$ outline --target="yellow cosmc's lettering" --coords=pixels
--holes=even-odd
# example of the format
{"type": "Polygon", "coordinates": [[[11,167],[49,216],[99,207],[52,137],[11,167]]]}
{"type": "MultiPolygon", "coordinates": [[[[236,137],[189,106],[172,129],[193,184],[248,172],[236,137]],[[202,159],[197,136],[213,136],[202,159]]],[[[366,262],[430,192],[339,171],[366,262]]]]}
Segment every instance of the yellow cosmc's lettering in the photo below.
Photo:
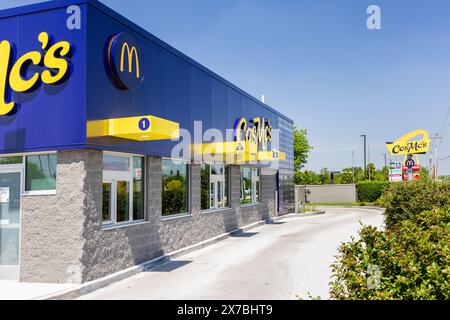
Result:
{"type": "Polygon", "coordinates": [[[400,155],[419,154],[423,154],[427,153],[430,147],[431,142],[429,138],[428,131],[421,129],[409,133],[405,135],[393,143],[387,143],[387,147],[391,155],[395,156],[400,155]],[[412,140],[413,138],[422,136],[422,139],[418,140],[412,140]]]}
{"type": "Polygon", "coordinates": [[[11,112],[15,105],[14,102],[6,102],[5,97],[7,86],[7,78],[9,66],[10,61],[11,47],[10,43],[6,41],[2,41],[0,44],[0,115],[5,115],[11,112]]]}
{"type": "Polygon", "coordinates": [[[69,63],[65,58],[69,53],[71,48],[69,43],[65,41],[59,42],[47,49],[49,42],[49,35],[45,32],[41,32],[38,37],[42,50],[46,50],[45,52],[33,51],[24,54],[11,66],[11,56],[12,46],[10,42],[5,40],[0,42],[0,115],[7,115],[15,108],[15,101],[6,102],[6,98],[8,91],[8,83],[12,91],[20,93],[29,91],[38,85],[40,78],[44,84],[51,85],[56,84],[62,80],[67,74],[69,70],[69,63]],[[29,64],[40,65],[42,61],[48,70],[44,70],[41,75],[37,72],[27,79],[23,78],[29,64]]]}
{"type": "Polygon", "coordinates": [[[10,77],[10,85],[12,90],[16,92],[25,92],[29,90],[36,85],[40,75],[36,72],[29,80],[23,79],[21,75],[23,70],[22,70],[25,63],[29,61],[35,65],[39,65],[42,59],[40,52],[34,51],[27,53],[18,59],[14,65],[11,70],[10,77]]]}
{"type": "Polygon", "coordinates": [[[272,127],[269,120],[258,117],[253,118],[249,121],[254,125],[252,126],[248,126],[247,118],[241,118],[236,122],[235,129],[235,139],[238,143],[242,141],[242,134],[244,137],[245,141],[256,145],[260,145],[264,152],[267,148],[267,142],[272,141],[272,127]]]}

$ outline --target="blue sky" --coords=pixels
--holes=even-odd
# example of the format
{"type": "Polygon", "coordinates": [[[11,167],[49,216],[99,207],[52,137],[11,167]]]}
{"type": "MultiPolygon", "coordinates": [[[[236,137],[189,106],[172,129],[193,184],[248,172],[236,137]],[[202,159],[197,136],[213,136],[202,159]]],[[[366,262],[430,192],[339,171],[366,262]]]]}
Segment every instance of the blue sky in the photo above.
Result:
{"type": "MultiPolygon", "coordinates": [[[[385,142],[395,140],[409,131],[422,128],[434,133],[440,130],[450,105],[450,0],[397,0],[393,1],[365,0],[163,0],[101,0],[107,5],[258,98],[264,94],[267,103],[294,119],[299,127],[308,129],[310,141],[314,147],[307,168],[317,170],[326,167],[334,171],[352,165],[352,150],[356,151],[356,165],[362,165],[362,140],[358,135],[367,133],[371,159],[379,168],[384,162],[385,142]],[[380,5],[382,12],[382,30],[367,30],[366,25],[366,9],[371,4],[380,5]]],[[[440,153],[442,157],[450,156],[450,128],[441,143],[440,153]]],[[[23,0],[1,0],[0,9],[41,1],[23,0]]],[[[440,174],[450,174],[450,159],[440,163],[440,174]]],[[[428,163],[424,157],[422,164],[428,163]]]]}

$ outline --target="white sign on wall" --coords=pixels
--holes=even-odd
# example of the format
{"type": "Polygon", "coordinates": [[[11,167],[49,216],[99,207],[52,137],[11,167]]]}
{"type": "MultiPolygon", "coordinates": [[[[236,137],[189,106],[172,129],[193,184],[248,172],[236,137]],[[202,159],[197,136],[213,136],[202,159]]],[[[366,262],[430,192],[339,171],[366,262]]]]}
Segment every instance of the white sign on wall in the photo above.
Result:
{"type": "Polygon", "coordinates": [[[10,188],[8,187],[0,187],[0,203],[9,203],[10,193],[10,188]]]}

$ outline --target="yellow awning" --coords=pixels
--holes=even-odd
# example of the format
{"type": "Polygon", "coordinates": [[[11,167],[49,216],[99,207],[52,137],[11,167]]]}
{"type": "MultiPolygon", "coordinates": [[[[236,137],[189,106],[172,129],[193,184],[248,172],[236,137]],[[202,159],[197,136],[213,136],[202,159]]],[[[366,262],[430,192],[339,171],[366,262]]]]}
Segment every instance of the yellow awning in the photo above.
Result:
{"type": "Polygon", "coordinates": [[[149,115],[147,116],[143,116],[100,120],[92,121],[88,121],[87,126],[87,137],[90,138],[112,137],[138,141],[144,141],[174,139],[179,138],[179,124],[175,122],[154,116],[149,115]]]}
{"type": "Polygon", "coordinates": [[[219,142],[215,143],[197,144],[192,146],[192,150],[195,155],[204,157],[212,157],[223,156],[222,161],[225,163],[239,163],[252,160],[256,160],[257,152],[256,146],[247,142],[219,142]]]}
{"type": "Polygon", "coordinates": [[[193,153],[196,155],[201,155],[205,157],[209,156],[214,157],[219,155],[223,155],[223,162],[228,163],[234,163],[239,164],[252,161],[280,161],[285,160],[287,154],[275,150],[271,151],[262,151],[258,152],[256,144],[245,142],[222,142],[220,143],[210,143],[193,145],[193,153]]]}
{"type": "Polygon", "coordinates": [[[208,154],[212,155],[219,154],[235,154],[252,153],[256,154],[256,146],[247,142],[220,142],[216,143],[212,143],[200,144],[193,145],[193,150],[195,154],[208,154]]]}
{"type": "Polygon", "coordinates": [[[259,152],[258,151],[257,157],[258,161],[282,161],[286,160],[286,153],[274,150],[273,151],[259,152]]]}

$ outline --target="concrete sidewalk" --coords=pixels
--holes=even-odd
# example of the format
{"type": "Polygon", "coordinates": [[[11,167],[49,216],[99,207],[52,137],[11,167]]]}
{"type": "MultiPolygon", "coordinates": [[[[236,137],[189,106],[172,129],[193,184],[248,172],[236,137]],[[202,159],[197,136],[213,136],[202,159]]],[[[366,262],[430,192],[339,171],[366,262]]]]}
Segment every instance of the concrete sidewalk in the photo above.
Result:
{"type": "Polygon", "coordinates": [[[51,295],[78,286],[75,284],[53,284],[31,283],[22,283],[15,281],[4,280],[0,280],[0,300],[29,300],[40,299],[41,297],[51,295]]]}
{"type": "Polygon", "coordinates": [[[296,300],[319,296],[323,299],[329,299],[329,283],[332,279],[330,266],[335,260],[338,248],[342,241],[348,241],[352,236],[356,236],[361,226],[359,222],[381,228],[383,227],[383,214],[381,210],[371,210],[360,208],[331,208],[323,215],[300,218],[282,219],[270,224],[266,224],[212,245],[176,258],[124,280],[82,296],[81,299],[109,299],[113,300],[146,299],[189,299],[218,299],[231,300],[254,299],[268,300],[289,299],[296,300]]]}
{"type": "Polygon", "coordinates": [[[89,292],[83,299],[209,299],[213,298],[228,299],[290,299],[307,298],[309,293],[327,298],[330,271],[329,266],[333,260],[340,242],[347,240],[360,228],[359,221],[379,227],[383,226],[382,210],[369,210],[361,208],[328,208],[325,215],[293,215],[293,214],[278,218],[268,224],[263,221],[248,226],[239,232],[221,236],[181,251],[154,263],[153,267],[137,266],[84,285],[70,284],[37,284],[0,280],[0,300],[74,299],[89,292]],[[200,280],[203,290],[197,291],[200,280]],[[179,278],[184,278],[184,283],[180,285],[179,278]]]}

